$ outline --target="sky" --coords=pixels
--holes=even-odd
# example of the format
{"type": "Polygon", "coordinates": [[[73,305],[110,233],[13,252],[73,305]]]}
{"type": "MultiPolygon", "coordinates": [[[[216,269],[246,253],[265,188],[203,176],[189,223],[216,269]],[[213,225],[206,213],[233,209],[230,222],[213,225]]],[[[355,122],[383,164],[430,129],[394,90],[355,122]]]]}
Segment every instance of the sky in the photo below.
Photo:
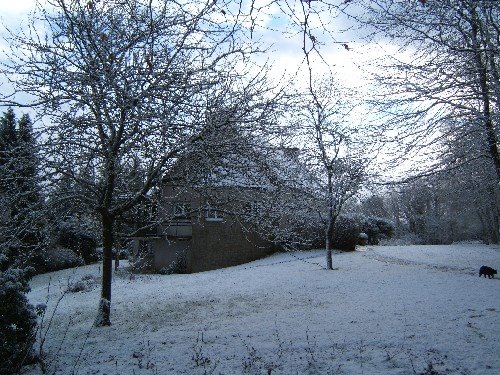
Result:
{"type": "MultiPolygon", "coordinates": [[[[356,90],[365,98],[374,90],[368,83],[367,67],[372,60],[387,52],[393,52],[394,47],[386,43],[369,44],[362,41],[361,36],[354,31],[342,32],[352,26],[346,17],[338,16],[323,16],[322,19],[310,17],[311,34],[316,38],[321,56],[317,54],[312,55],[314,76],[319,77],[325,76],[329,70],[333,72],[342,85],[346,86],[348,95],[356,90]],[[325,28],[320,25],[325,24],[329,33],[325,33],[325,28]]],[[[261,64],[268,63],[272,64],[271,77],[278,82],[283,81],[283,74],[291,78],[297,86],[305,88],[307,84],[308,69],[305,63],[302,47],[303,36],[291,20],[294,14],[301,15],[302,11],[300,2],[290,2],[295,5],[295,9],[284,11],[275,5],[268,7],[264,10],[257,13],[257,23],[262,27],[256,27],[254,31],[255,39],[270,47],[269,52],[261,56],[257,62],[261,64]]],[[[29,21],[29,15],[36,5],[36,0],[0,0],[0,23],[14,30],[18,30],[29,21]]],[[[365,123],[370,113],[366,107],[361,106],[351,113],[351,120],[355,127],[365,123]]],[[[0,37],[0,61],[4,58],[5,52],[9,47],[4,40],[0,37]]],[[[0,93],[4,94],[8,89],[8,85],[4,84],[0,89],[0,93]]],[[[255,4],[269,3],[268,1],[256,0],[255,4]]],[[[6,32],[0,25],[0,36],[6,32]]],[[[355,97],[353,93],[347,100],[355,97]]]]}
{"type": "MultiPolygon", "coordinates": [[[[272,62],[277,76],[285,71],[292,74],[302,69],[301,64],[304,58],[302,50],[302,35],[287,35],[286,30],[290,31],[290,18],[283,14],[283,10],[274,5],[260,12],[257,22],[269,29],[256,28],[256,35],[266,44],[272,44],[271,51],[264,57],[272,62]]],[[[318,28],[313,32],[317,37],[321,52],[326,61],[346,84],[353,86],[357,86],[363,83],[364,79],[360,66],[360,61],[366,60],[370,53],[366,47],[361,47],[360,42],[355,40],[349,35],[340,35],[337,31],[346,27],[346,19],[337,18],[323,21],[327,23],[327,27],[336,33],[329,36],[322,34],[318,28]],[[349,45],[349,50],[345,50],[344,43],[349,45]]],[[[14,29],[28,21],[29,12],[34,8],[36,0],[0,0],[0,22],[14,29]]],[[[316,66],[320,74],[326,72],[327,68],[323,62],[317,61],[316,66]]],[[[313,30],[319,26],[317,21],[310,19],[313,30]]],[[[8,48],[3,40],[0,40],[0,45],[2,49],[8,48]]],[[[293,10],[300,14],[299,2],[296,2],[298,8],[293,10]]],[[[257,0],[256,4],[267,2],[257,0]]]]}
{"type": "Polygon", "coordinates": [[[34,2],[33,0],[17,0],[13,1],[9,0],[0,0],[0,13],[3,15],[11,14],[12,15],[18,15],[26,11],[32,7],[34,2]]]}
{"type": "MultiPolygon", "coordinates": [[[[307,85],[308,70],[306,66],[302,49],[302,35],[291,20],[293,14],[302,15],[300,2],[291,2],[297,8],[285,11],[274,4],[256,13],[256,22],[259,26],[254,29],[254,40],[260,40],[264,46],[270,46],[269,51],[259,57],[257,63],[261,65],[268,63],[272,65],[271,76],[276,82],[283,82],[283,76],[291,77],[292,82],[303,89],[307,85]]],[[[345,18],[337,17],[330,19],[326,18],[322,20],[333,33],[329,35],[325,34],[317,18],[311,17],[310,22],[312,33],[317,39],[321,56],[317,54],[312,54],[314,73],[317,77],[324,76],[330,69],[342,83],[351,88],[366,90],[366,84],[367,80],[363,71],[363,61],[372,58],[370,49],[360,43],[355,35],[343,35],[337,31],[349,27],[345,18]],[[345,49],[344,44],[349,45],[349,50],[345,49]]],[[[24,24],[29,22],[30,13],[34,8],[37,0],[0,0],[0,61],[4,59],[9,47],[1,36],[5,34],[4,25],[14,31],[22,29],[24,24]]],[[[8,89],[8,85],[4,84],[0,89],[4,95],[8,89]]],[[[255,0],[256,7],[269,1],[255,0]]],[[[221,23],[227,15],[221,12],[221,23]]]]}
{"type": "Polygon", "coordinates": [[[4,33],[3,26],[4,25],[11,27],[16,27],[23,23],[27,21],[27,17],[30,11],[34,8],[35,0],[0,0],[0,21],[2,25],[2,34],[4,33]]]}

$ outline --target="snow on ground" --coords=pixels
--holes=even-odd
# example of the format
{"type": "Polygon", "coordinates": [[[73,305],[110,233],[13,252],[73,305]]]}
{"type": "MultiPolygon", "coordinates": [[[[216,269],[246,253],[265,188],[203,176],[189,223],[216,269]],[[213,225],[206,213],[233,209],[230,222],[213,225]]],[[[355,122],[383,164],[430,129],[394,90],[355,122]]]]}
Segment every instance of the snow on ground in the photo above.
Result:
{"type": "MultiPolygon", "coordinates": [[[[99,295],[99,284],[92,290],[64,295],[58,305],[44,343],[48,373],[69,374],[409,374],[500,374],[500,280],[478,277],[479,266],[484,265],[500,268],[500,247],[468,244],[448,246],[367,247],[362,251],[334,254],[334,271],[325,271],[323,251],[278,254],[246,265],[190,275],[132,275],[121,269],[113,278],[112,327],[92,328],[99,295]]],[[[33,304],[48,302],[44,329],[57,301],[69,283],[88,275],[99,276],[99,264],[34,277],[29,297],[33,304]]],[[[38,374],[40,369],[26,368],[26,373],[38,374]]]]}

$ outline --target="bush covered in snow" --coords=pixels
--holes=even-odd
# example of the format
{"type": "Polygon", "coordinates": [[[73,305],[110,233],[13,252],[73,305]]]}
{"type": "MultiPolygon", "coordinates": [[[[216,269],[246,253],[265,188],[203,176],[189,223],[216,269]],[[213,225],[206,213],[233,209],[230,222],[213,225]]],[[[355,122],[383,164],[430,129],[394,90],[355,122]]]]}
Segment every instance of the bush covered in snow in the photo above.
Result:
{"type": "MultiPolygon", "coordinates": [[[[343,216],[342,215],[337,218],[334,228],[332,239],[333,248],[342,251],[354,251],[356,246],[359,242],[359,235],[361,231],[361,227],[358,219],[353,217],[343,216]]],[[[299,249],[318,249],[325,248],[326,242],[325,230],[326,232],[325,224],[318,220],[314,221],[311,220],[308,224],[301,228],[299,233],[304,244],[306,244],[299,249]]]]}
{"type": "Polygon", "coordinates": [[[79,280],[67,282],[69,283],[68,284],[66,291],[70,293],[86,292],[94,289],[98,284],[98,278],[91,274],[89,274],[82,276],[79,280]]]}
{"type": "Polygon", "coordinates": [[[384,218],[378,217],[374,217],[370,216],[363,219],[362,230],[368,237],[368,244],[373,245],[378,245],[381,239],[387,239],[392,237],[395,231],[394,224],[389,220],[384,218]]]}
{"type": "Polygon", "coordinates": [[[97,245],[97,240],[91,233],[73,224],[69,224],[60,227],[57,240],[59,246],[72,250],[82,258],[86,264],[95,262],[99,260],[98,252],[96,251],[97,245]]]}
{"type": "Polygon", "coordinates": [[[10,268],[0,272],[0,374],[10,374],[17,373],[21,367],[32,355],[32,347],[35,339],[36,321],[36,316],[33,306],[29,304],[26,295],[29,291],[29,285],[28,283],[32,269],[23,270],[10,268]]]}
{"type": "Polygon", "coordinates": [[[343,251],[355,251],[356,246],[359,242],[359,236],[361,229],[359,223],[355,218],[344,216],[339,216],[335,225],[332,241],[334,248],[343,251]]]}
{"type": "Polygon", "coordinates": [[[340,215],[335,224],[332,240],[333,246],[336,249],[343,251],[354,251],[357,245],[364,244],[376,245],[379,244],[380,240],[392,238],[394,231],[394,225],[390,220],[378,217],[371,217],[340,215]]]}
{"type": "Polygon", "coordinates": [[[45,250],[42,257],[40,262],[38,262],[36,269],[37,273],[43,273],[55,271],[70,268],[77,267],[84,264],[84,260],[73,251],[69,249],[60,247],[54,247],[54,248],[45,250]]]}
{"type": "Polygon", "coordinates": [[[159,273],[164,274],[183,274],[187,273],[187,257],[185,251],[181,251],[176,253],[176,259],[167,267],[162,268],[159,273]]]}
{"type": "MultiPolygon", "coordinates": [[[[377,217],[358,215],[340,215],[336,220],[331,241],[334,249],[345,251],[354,251],[357,245],[363,244],[367,243],[373,245],[379,244],[380,240],[392,238],[394,234],[394,224],[388,219],[377,217]]],[[[326,241],[325,230],[327,225],[318,218],[311,218],[298,228],[289,228],[295,238],[299,239],[295,248],[301,250],[325,248],[326,241]]]]}

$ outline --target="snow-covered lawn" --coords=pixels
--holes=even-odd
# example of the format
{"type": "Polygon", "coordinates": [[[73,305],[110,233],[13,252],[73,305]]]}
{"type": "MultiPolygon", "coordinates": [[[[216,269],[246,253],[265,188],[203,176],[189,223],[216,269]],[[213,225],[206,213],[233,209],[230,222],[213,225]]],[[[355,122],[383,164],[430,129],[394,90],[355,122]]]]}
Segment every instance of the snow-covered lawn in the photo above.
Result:
{"type": "MultiPolygon", "coordinates": [[[[90,291],[66,294],[59,304],[44,343],[49,371],[61,374],[382,374],[500,374],[500,278],[488,279],[478,277],[479,266],[484,265],[500,268],[500,247],[464,244],[449,246],[369,247],[360,252],[334,254],[334,271],[324,270],[324,253],[320,251],[279,254],[246,265],[191,275],[131,275],[122,270],[113,278],[112,327],[91,328],[99,296],[99,285],[90,291]]],[[[70,281],[76,281],[89,274],[99,276],[98,264],[34,277],[30,298],[32,304],[43,303],[49,298],[46,320],[50,317],[57,300],[70,281]]],[[[40,373],[38,368],[30,368],[27,373],[40,373]]]]}

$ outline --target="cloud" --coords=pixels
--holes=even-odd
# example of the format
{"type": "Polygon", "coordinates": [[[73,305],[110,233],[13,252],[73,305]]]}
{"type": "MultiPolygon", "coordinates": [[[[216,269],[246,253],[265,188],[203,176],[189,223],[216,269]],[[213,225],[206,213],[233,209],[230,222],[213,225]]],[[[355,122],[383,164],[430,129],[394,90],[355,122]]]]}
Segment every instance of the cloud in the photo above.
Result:
{"type": "Polygon", "coordinates": [[[33,9],[35,1],[31,0],[15,0],[11,1],[5,0],[0,3],[0,13],[5,16],[6,15],[17,15],[28,12],[33,9]]]}

